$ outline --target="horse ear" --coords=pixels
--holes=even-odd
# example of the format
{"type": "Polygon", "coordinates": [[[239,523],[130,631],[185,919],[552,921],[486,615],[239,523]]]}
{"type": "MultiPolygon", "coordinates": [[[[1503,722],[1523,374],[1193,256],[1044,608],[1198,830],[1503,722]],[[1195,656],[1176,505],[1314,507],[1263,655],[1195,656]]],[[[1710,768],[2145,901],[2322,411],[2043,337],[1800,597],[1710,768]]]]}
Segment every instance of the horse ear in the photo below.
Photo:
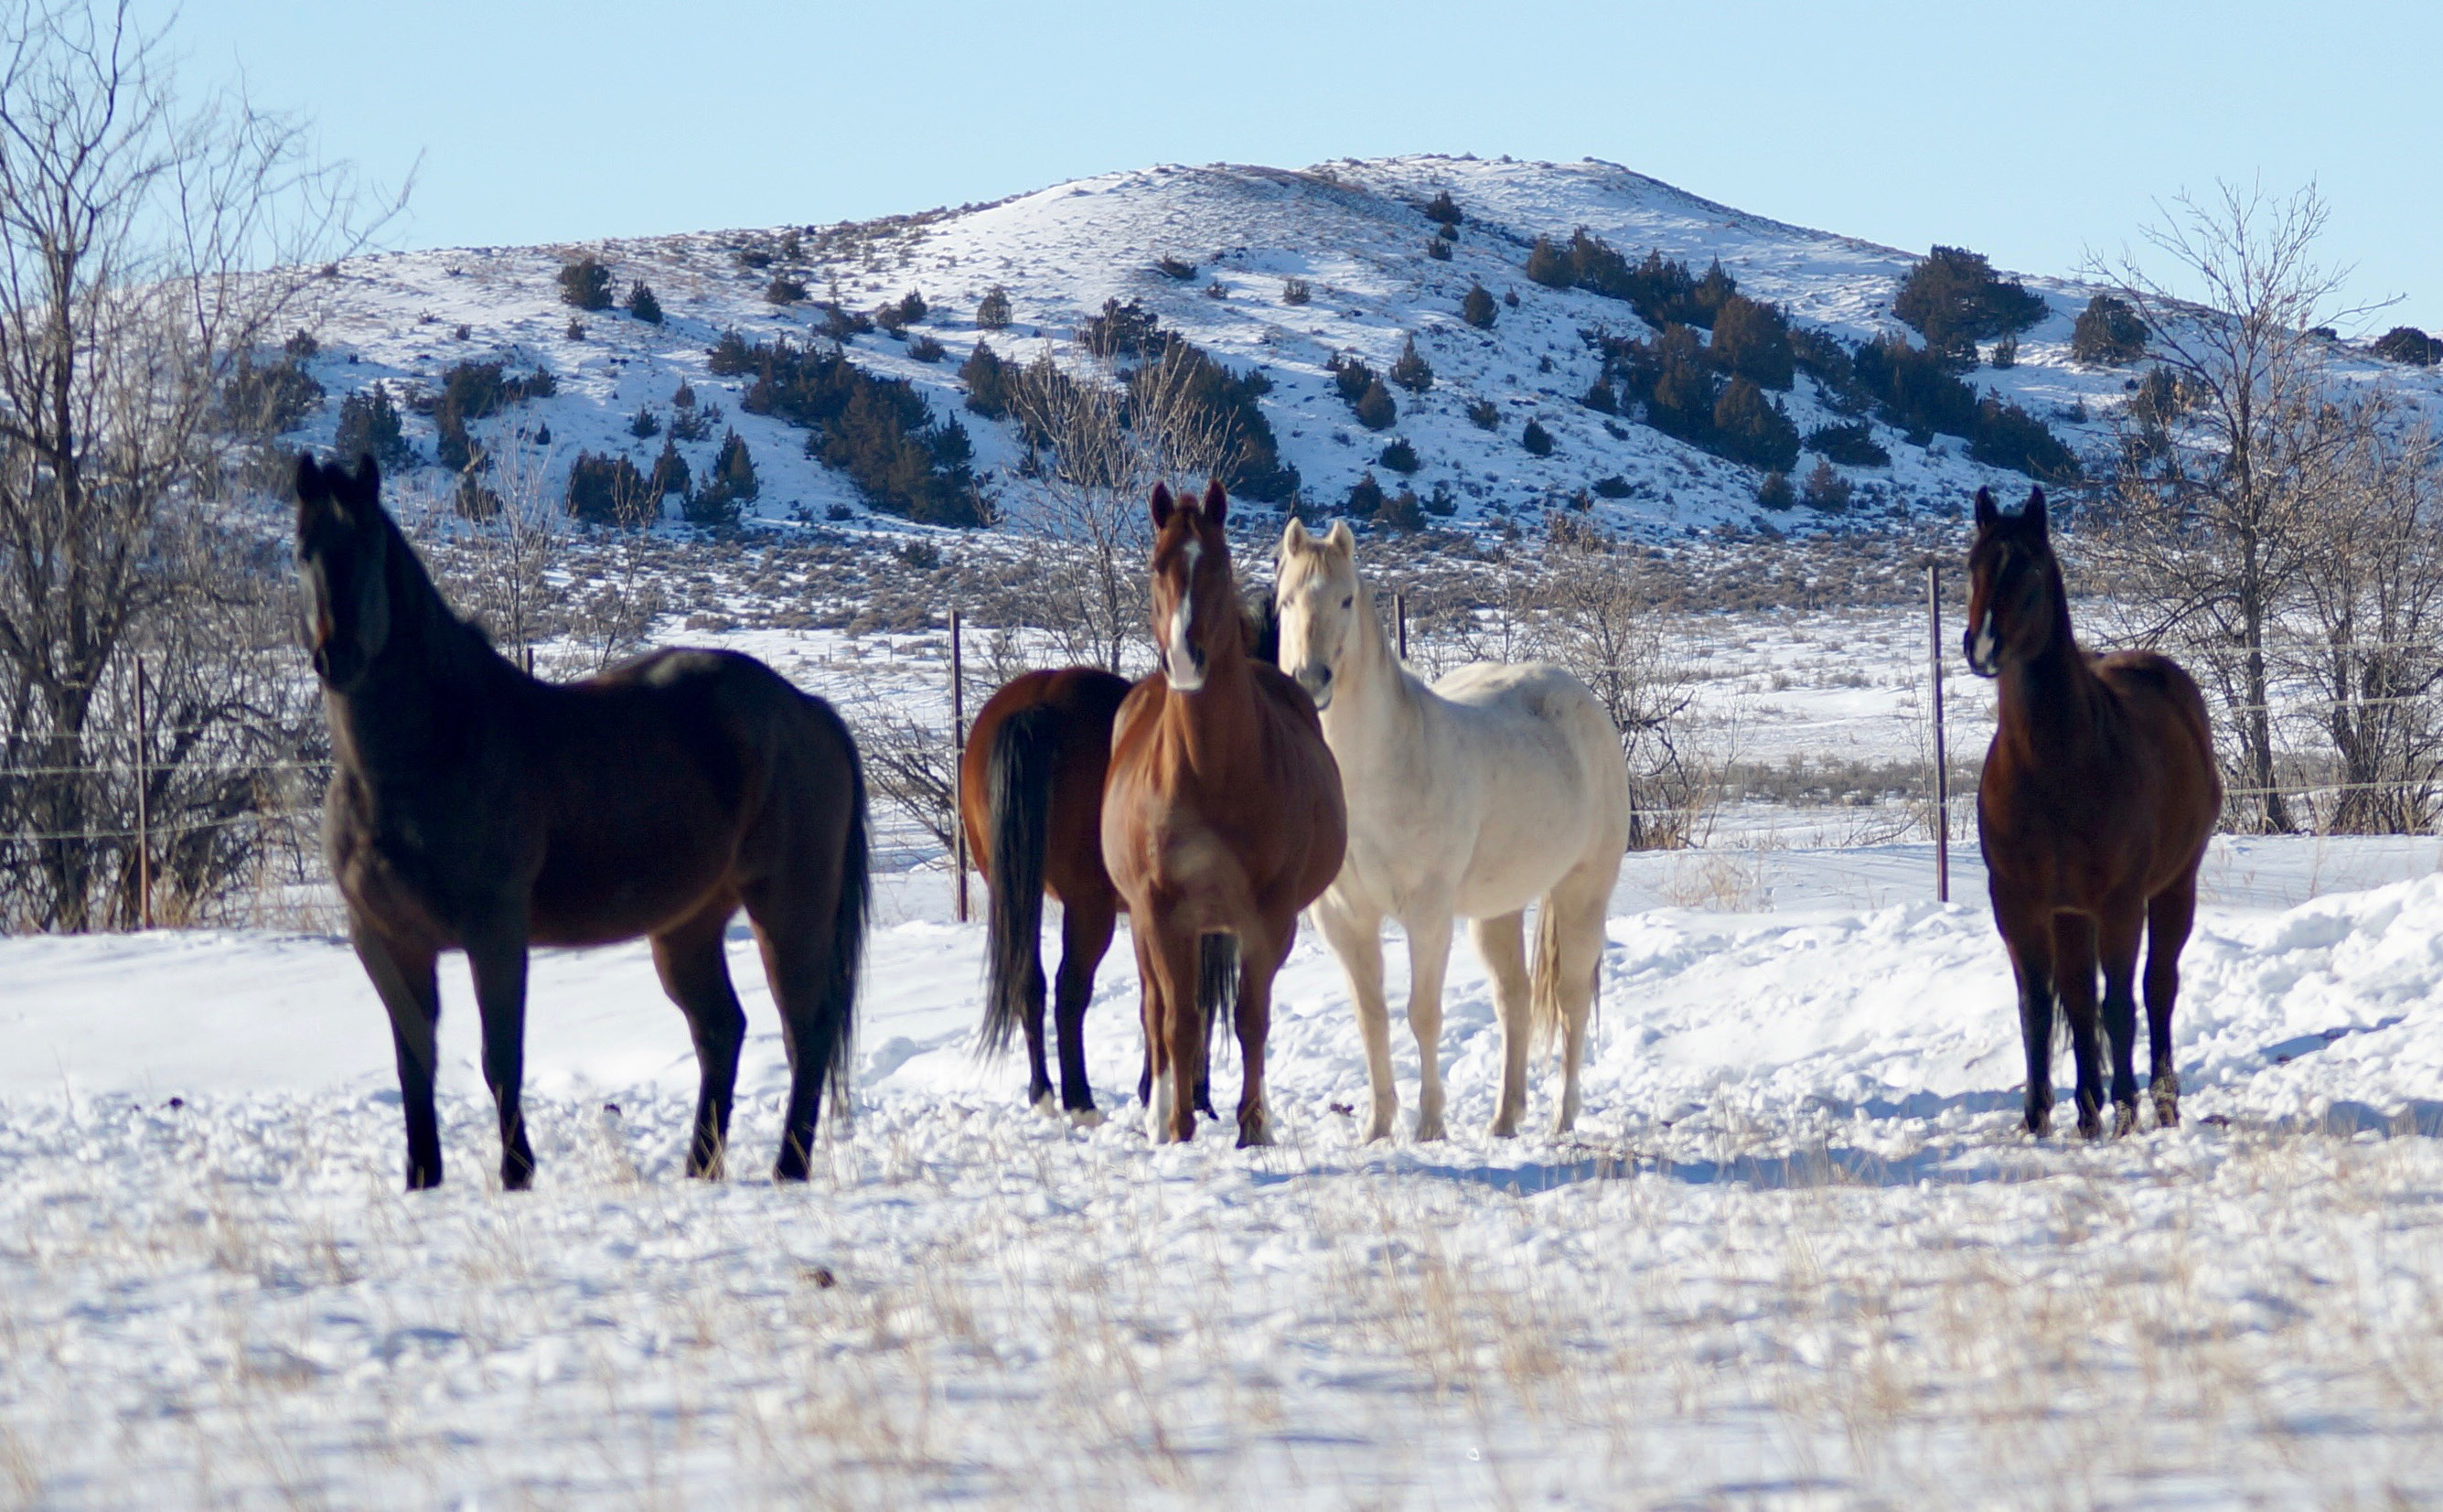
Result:
{"type": "Polygon", "coordinates": [[[1159,482],[1154,486],[1149,502],[1150,518],[1154,528],[1159,531],[1165,527],[1175,507],[1174,499],[1166,483],[1159,482]]]}
{"type": "Polygon", "coordinates": [[[1304,552],[1310,548],[1311,538],[1302,522],[1293,515],[1285,526],[1280,545],[1280,554],[1284,557],[1304,552]]]}
{"type": "Polygon", "coordinates": [[[1202,512],[1208,523],[1218,526],[1224,523],[1227,511],[1227,495],[1221,481],[1217,476],[1209,479],[1208,486],[1204,495],[1202,512]]]}
{"type": "Polygon", "coordinates": [[[294,483],[298,508],[297,524],[301,537],[313,523],[330,512],[333,507],[332,492],[327,475],[309,452],[300,452],[294,483]]]}
{"type": "Polygon", "coordinates": [[[1335,521],[1324,543],[1326,550],[1345,560],[1353,559],[1354,539],[1345,519],[1335,521]]]}
{"type": "Polygon", "coordinates": [[[2045,539],[2048,533],[2048,522],[2047,502],[2041,487],[2032,487],[2021,512],[2022,528],[2031,533],[2039,539],[2045,539]]]}
{"type": "Polygon", "coordinates": [[[1979,487],[1975,496],[1975,523],[1980,530],[1992,528],[1999,518],[1998,510],[1989,488],[1979,487]]]}

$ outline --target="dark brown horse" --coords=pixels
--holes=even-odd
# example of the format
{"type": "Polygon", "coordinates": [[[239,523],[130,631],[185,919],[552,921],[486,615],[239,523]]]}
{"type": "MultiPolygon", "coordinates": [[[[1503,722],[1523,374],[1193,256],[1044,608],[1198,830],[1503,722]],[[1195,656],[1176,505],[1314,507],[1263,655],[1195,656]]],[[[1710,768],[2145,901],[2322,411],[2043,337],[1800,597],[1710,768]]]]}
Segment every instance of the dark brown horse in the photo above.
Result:
{"type": "Polygon", "coordinates": [[[752,922],[782,1023],[793,1074],[775,1177],[804,1180],[825,1080],[844,1112],[855,994],[870,894],[865,785],[855,747],[838,714],[749,657],[708,651],[662,651],[576,685],[547,685],[521,673],[449,608],[378,499],[378,477],[369,457],[352,474],[303,456],[298,465],[298,557],[313,664],[322,682],[335,762],[326,807],[326,844],[359,957],[391,1015],[405,1116],[410,1189],[438,1185],[444,1173],[433,1101],[438,954],[462,949],[471,967],[482,1023],[484,1074],[498,1105],[505,1189],[528,1187],[534,1164],[519,1104],[529,946],[588,946],[650,935],[663,987],[689,1019],[702,1085],[687,1168],[689,1175],[720,1175],[744,1021],[726,966],[726,927],[743,905],[752,922]]]}
{"type": "MultiPolygon", "coordinates": [[[[1083,1120],[1096,1113],[1084,1061],[1083,1023],[1096,975],[1124,906],[1103,862],[1100,840],[1102,798],[1115,716],[1131,685],[1114,673],[1083,666],[1024,673],[999,689],[979,712],[961,760],[961,816],[975,866],[986,876],[989,893],[986,1005],[981,1043],[986,1053],[999,1053],[1022,1027],[1030,1059],[1029,1104],[1049,1113],[1054,1105],[1044,1036],[1045,982],[1040,956],[1042,898],[1048,893],[1063,905],[1062,956],[1053,989],[1060,1071],[1060,1110],[1083,1120]]],[[[1235,944],[1228,935],[1209,935],[1201,949],[1199,997],[1210,1023],[1229,1008],[1238,970],[1235,944]]],[[[1275,661],[1279,629],[1269,591],[1247,611],[1250,650],[1261,662],[1275,661]]],[[[1150,1096],[1149,1046],[1138,1087],[1141,1103],[1150,1096]]],[[[1212,1115],[1206,1080],[1199,1080],[1198,1111],[1212,1115]]]]}
{"type": "Polygon", "coordinates": [[[1195,997],[1202,941],[1208,934],[1235,935],[1240,962],[1235,1018],[1244,1074],[1237,1121],[1241,1147],[1272,1140],[1261,1089],[1272,981],[1295,940],[1298,913],[1327,888],[1341,867],[1346,842],[1346,815],[1338,773],[1311,698],[1294,680],[1250,655],[1232,583],[1223,489],[1216,480],[1202,501],[1176,502],[1166,485],[1152,490],[1152,622],[1165,668],[1132,689],[1118,716],[1103,803],[1102,846],[1106,865],[1131,915],[1154,1088],[1148,1109],[1148,1133],[1156,1141],[1194,1137],[1193,1088],[1205,1063],[1205,1017],[1195,997]]]}
{"type": "Polygon", "coordinates": [[[1994,913],[2016,974],[2028,1079],[2026,1126],[2039,1136],[2048,1132],[2053,1097],[2050,1065],[2056,992],[2069,1023],[2077,1073],[2076,1104],[2080,1134],[2098,1136],[2103,1089],[2098,1042],[2097,968],[2103,971],[2102,1025],[2111,1042],[2117,1134],[2136,1124],[2134,981],[2142,931],[2148,939],[2144,985],[2152,1064],[2151,1090],[2159,1126],[2177,1125],[2178,1086],[2171,1040],[2179,954],[2193,923],[2199,864],[2223,798],[2204,703],[2195,683],[2173,660],[2147,651],[2091,655],[2075,645],[2061,569],[2050,545],[2044,494],[2035,489],[2017,515],[2001,515],[1987,489],[1976,494],[1966,653],[1972,671],[1998,680],[1999,724],[1985,763],[1978,796],[1979,835],[1994,913]]]}

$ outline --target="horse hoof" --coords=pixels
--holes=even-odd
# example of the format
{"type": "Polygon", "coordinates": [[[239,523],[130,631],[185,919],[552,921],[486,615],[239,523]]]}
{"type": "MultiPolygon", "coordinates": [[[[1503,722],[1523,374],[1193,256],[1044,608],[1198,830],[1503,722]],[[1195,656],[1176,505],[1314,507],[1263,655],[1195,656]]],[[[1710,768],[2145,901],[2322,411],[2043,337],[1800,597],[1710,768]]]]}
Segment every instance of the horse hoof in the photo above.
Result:
{"type": "Polygon", "coordinates": [[[1082,1129],[1099,1128],[1105,1121],[1105,1116],[1098,1108],[1087,1107],[1069,1111],[1068,1117],[1073,1126],[1082,1129]]]}
{"type": "Polygon", "coordinates": [[[2161,1129],[2173,1129],[2180,1125],[2177,1097],[2158,1097],[2155,1099],[2158,1127],[2161,1129]]]}
{"type": "Polygon", "coordinates": [[[2134,1102],[2115,1103],[2113,1136],[2118,1138],[2126,1136],[2134,1131],[2137,1121],[2137,1110],[2134,1102]]]}
{"type": "Polygon", "coordinates": [[[1443,1121],[1440,1116],[1429,1117],[1420,1115],[1414,1137],[1420,1142],[1441,1141],[1447,1136],[1443,1121]]]}
{"type": "Polygon", "coordinates": [[[2103,1135],[2103,1127],[2100,1114],[2081,1112],[2077,1121],[2077,1132],[2082,1137],[2091,1141],[2101,1139],[2103,1135]]]}
{"type": "Polygon", "coordinates": [[[1275,1141],[1267,1120],[1260,1117],[1251,1123],[1241,1122],[1237,1146],[1240,1149],[1273,1145],[1275,1141]]]}
{"type": "Polygon", "coordinates": [[[2049,1136],[2051,1130],[2051,1117],[2049,1110],[2031,1111],[2026,1115],[2024,1121],[2027,1132],[2033,1137],[2041,1140],[2049,1136]]]}
{"type": "Polygon", "coordinates": [[[1490,1126],[1489,1131],[1492,1137],[1506,1139],[1517,1137],[1517,1116],[1514,1114],[1504,1114],[1497,1116],[1490,1126]]]}
{"type": "Polygon", "coordinates": [[[1033,1110],[1039,1115],[1048,1118],[1056,1118],[1060,1116],[1060,1111],[1058,1105],[1051,1093],[1047,1091],[1033,1097],[1031,1103],[1033,1110]]]}

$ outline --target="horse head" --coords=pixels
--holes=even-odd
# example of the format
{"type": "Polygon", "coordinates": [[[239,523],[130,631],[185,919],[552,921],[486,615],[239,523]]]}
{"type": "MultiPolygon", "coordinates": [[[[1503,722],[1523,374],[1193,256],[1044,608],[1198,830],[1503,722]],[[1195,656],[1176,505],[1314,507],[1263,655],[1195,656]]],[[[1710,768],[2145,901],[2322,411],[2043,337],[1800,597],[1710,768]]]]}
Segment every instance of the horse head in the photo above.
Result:
{"type": "Polygon", "coordinates": [[[1970,594],[1968,623],[1962,645],[1971,670],[1982,676],[1995,676],[2006,662],[2025,663],[2047,651],[2066,613],[2066,594],[2058,562],[2050,545],[2046,500],[2041,488],[2032,488],[2023,507],[2012,515],[1999,511],[1989,489],[1980,488],[1975,497],[1976,533],[1969,558],[1970,594]]]}
{"type": "Polygon", "coordinates": [[[1225,646],[1243,652],[1244,614],[1237,599],[1223,526],[1228,504],[1221,482],[1211,480],[1201,503],[1192,495],[1176,500],[1165,483],[1154,486],[1149,513],[1156,533],[1151,561],[1152,628],[1162,651],[1164,672],[1172,691],[1193,693],[1203,687],[1215,655],[1225,646]]]}
{"type": "Polygon", "coordinates": [[[378,501],[379,474],[371,456],[362,457],[353,474],[340,465],[320,466],[309,453],[300,455],[295,484],[298,507],[296,557],[303,601],[305,638],[317,674],[334,691],[345,692],[358,683],[389,639],[392,617],[387,580],[393,529],[378,501]]]}
{"type": "Polygon", "coordinates": [[[1305,689],[1318,710],[1328,708],[1356,615],[1357,577],[1353,562],[1353,538],[1346,522],[1336,522],[1328,534],[1318,540],[1293,517],[1285,528],[1278,554],[1276,589],[1280,624],[1279,663],[1305,689]]]}

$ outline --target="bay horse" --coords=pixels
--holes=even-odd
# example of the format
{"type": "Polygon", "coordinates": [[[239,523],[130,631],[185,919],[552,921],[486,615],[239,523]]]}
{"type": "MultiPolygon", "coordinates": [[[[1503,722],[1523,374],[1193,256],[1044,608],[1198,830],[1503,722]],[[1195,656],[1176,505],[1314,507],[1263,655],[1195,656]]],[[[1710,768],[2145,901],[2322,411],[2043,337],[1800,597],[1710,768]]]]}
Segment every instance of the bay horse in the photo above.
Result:
{"type": "Polygon", "coordinates": [[[1166,484],[1152,489],[1151,623],[1164,658],[1161,671],[1136,684],[1118,713],[1104,796],[1101,839],[1105,863],[1130,913],[1153,1083],[1147,1113],[1148,1136],[1158,1142],[1194,1137],[1193,1087],[1205,1060],[1205,1024],[1195,996],[1201,940],[1212,932],[1235,935],[1240,964],[1234,1016],[1244,1073],[1237,1116],[1240,1147],[1272,1142],[1262,1081],[1273,979],[1295,941],[1298,913],[1323,893],[1342,866],[1348,832],[1339,773],[1313,703],[1294,680],[1251,656],[1233,588],[1223,488],[1215,479],[1203,497],[1176,501],[1166,484]]]}
{"type": "Polygon", "coordinates": [[[2194,922],[2198,867],[2221,809],[2222,792],[2204,701],[2194,680],[2170,658],[2143,650],[2091,655],[2074,642],[2062,570],[2051,547],[2044,492],[2034,488],[2018,514],[2001,514],[1988,489],[1976,492],[1964,652],[1974,673],[1998,680],[1999,721],[1978,784],[1978,828],[1994,915],[2014,968],[2028,1076],[2025,1126],[2039,1137],[2048,1133],[2053,1100],[2050,1067],[2056,993],[2071,1030],[2079,1133],[2099,1137],[2103,1089],[2098,1042],[2097,968],[2103,970],[2102,1027],[2111,1042],[2115,1134],[2127,1134],[2136,1123],[2134,978],[2143,931],[2152,1096],[2159,1127],[2177,1126],[2178,1087],[2172,1035],[2180,952],[2194,922]]]}
{"type": "Polygon", "coordinates": [[[689,1176],[721,1176],[744,1020],[729,977],[724,944],[728,922],[743,905],[753,926],[782,1025],[792,1072],[775,1179],[805,1180],[825,1081],[845,1115],[856,991],[870,901],[867,800],[859,755],[839,715],[755,659],[724,652],[662,650],[573,685],[546,684],[522,673],[450,608],[379,499],[379,474],[368,456],[353,471],[302,455],[297,466],[297,555],[312,663],[321,682],[335,765],[326,801],[325,841],[357,953],[390,1014],[405,1118],[409,1189],[438,1186],[444,1173],[434,1104],[439,953],[463,950],[471,968],[483,1030],[483,1071],[498,1108],[504,1189],[528,1188],[535,1165],[520,1108],[528,949],[650,938],[663,987],[691,1023],[702,1084],[686,1169],[689,1176]]]}
{"type": "Polygon", "coordinates": [[[1445,1133],[1439,1057],[1442,990],[1456,916],[1464,916],[1493,978],[1503,1045],[1503,1079],[1491,1134],[1515,1136],[1524,1111],[1531,1038],[1559,1037],[1564,1079],[1552,1128],[1569,1132],[1580,1109],[1579,1070],[1610,898],[1631,829],[1628,773],[1617,728],[1592,691],[1566,670],[1545,663],[1467,665],[1429,686],[1402,666],[1354,560],[1354,539],[1344,521],[1319,541],[1292,519],[1279,544],[1277,586],[1283,666],[1312,696],[1343,778],[1350,835],[1344,865],[1313,911],[1349,980],[1367,1055],[1371,1099],[1368,1139],[1388,1137],[1397,1109],[1384,980],[1383,920],[1399,919],[1407,937],[1411,969],[1408,1018],[1421,1053],[1417,1138],[1439,1139],[1445,1133]],[[1525,951],[1525,909],[1538,902],[1533,979],[1525,951]]]}

